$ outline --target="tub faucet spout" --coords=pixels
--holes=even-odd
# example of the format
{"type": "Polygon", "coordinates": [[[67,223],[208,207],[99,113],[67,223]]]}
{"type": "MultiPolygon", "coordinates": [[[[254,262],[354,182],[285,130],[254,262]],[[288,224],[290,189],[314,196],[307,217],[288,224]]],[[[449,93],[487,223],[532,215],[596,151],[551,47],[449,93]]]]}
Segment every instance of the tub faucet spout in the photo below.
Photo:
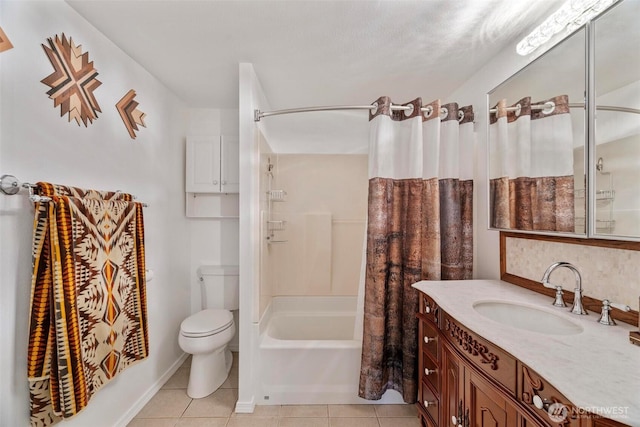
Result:
{"type": "Polygon", "coordinates": [[[554,288],[556,289],[556,300],[554,303],[555,306],[566,306],[562,300],[562,290],[561,286],[555,286],[549,283],[549,279],[552,272],[558,268],[563,267],[567,268],[574,272],[576,280],[576,286],[574,290],[574,298],[573,305],[570,311],[575,314],[584,315],[588,315],[582,304],[582,291],[583,293],[581,276],[577,268],[570,263],[566,262],[556,262],[549,266],[543,275],[541,282],[545,287],[554,288]]]}

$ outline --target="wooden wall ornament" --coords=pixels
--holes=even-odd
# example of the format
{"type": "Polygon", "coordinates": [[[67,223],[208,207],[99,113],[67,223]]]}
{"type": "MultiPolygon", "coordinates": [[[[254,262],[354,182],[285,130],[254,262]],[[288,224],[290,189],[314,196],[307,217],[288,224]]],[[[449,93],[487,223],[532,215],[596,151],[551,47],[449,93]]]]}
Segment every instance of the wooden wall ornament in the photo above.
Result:
{"type": "Polygon", "coordinates": [[[10,49],[14,47],[13,46],[9,39],[6,35],[2,28],[0,26],[0,52],[2,52],[10,49]]]}
{"type": "Polygon", "coordinates": [[[116,105],[116,108],[122,119],[128,132],[132,139],[136,139],[136,133],[134,132],[139,130],[138,125],[145,127],[144,119],[146,114],[136,108],[140,104],[134,100],[136,93],[132,88],[125,95],[116,105]]]}
{"type": "Polygon", "coordinates": [[[81,121],[87,127],[89,123],[98,118],[97,113],[101,111],[93,93],[102,83],[97,79],[98,73],[89,59],[88,53],[82,53],[81,45],[75,45],[71,37],[67,38],[63,33],[47,40],[49,47],[43,44],[42,46],[55,72],[40,81],[51,88],[47,93],[50,99],[54,99],[54,107],[61,106],[61,116],[68,114],[69,123],[73,118],[79,126],[81,121]]]}

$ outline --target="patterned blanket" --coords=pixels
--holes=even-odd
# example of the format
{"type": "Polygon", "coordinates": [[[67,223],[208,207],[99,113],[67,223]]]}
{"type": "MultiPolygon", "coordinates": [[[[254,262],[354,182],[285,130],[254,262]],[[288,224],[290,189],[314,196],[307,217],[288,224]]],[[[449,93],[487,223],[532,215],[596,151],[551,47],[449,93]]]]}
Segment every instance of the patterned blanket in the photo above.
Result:
{"type": "Polygon", "coordinates": [[[49,197],[52,201],[36,203],[33,240],[33,268],[28,356],[28,377],[30,388],[32,426],[46,426],[74,415],[84,408],[96,391],[126,368],[148,356],[148,345],[145,272],[144,231],[142,204],[133,202],[130,194],[87,190],[38,182],[36,194],[49,197]]]}

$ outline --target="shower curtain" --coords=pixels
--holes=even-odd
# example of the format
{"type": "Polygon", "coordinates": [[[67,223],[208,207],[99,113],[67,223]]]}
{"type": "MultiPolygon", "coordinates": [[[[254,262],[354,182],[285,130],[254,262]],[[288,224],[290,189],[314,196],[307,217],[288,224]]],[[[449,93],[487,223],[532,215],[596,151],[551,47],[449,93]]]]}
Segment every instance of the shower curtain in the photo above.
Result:
{"type": "Polygon", "coordinates": [[[411,108],[405,111],[391,110],[391,101],[387,96],[376,100],[377,110],[370,114],[369,193],[365,265],[361,285],[364,289],[362,348],[359,396],[371,400],[379,400],[388,389],[397,390],[408,404],[417,400],[418,364],[417,331],[418,293],[410,285],[424,279],[470,279],[472,275],[472,212],[474,139],[473,126],[473,112],[471,106],[460,108],[454,103],[441,106],[438,100],[424,106],[419,98],[405,105],[411,108]]]}
{"type": "Polygon", "coordinates": [[[574,185],[572,125],[567,96],[563,95],[535,103],[534,105],[546,104],[545,109],[532,109],[531,97],[526,97],[508,108],[504,99],[496,105],[496,113],[490,115],[490,219],[492,227],[523,230],[574,231],[574,185]]]}

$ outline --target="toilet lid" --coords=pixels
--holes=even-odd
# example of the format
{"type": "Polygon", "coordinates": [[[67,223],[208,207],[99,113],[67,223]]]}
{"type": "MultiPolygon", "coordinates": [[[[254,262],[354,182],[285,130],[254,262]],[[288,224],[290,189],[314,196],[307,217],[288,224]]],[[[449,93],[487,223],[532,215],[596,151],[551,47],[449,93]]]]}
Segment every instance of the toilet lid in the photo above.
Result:
{"type": "Polygon", "coordinates": [[[181,324],[181,331],[183,335],[191,337],[196,337],[212,335],[228,328],[233,322],[233,315],[229,310],[219,309],[207,309],[196,313],[184,320],[181,324]]]}

